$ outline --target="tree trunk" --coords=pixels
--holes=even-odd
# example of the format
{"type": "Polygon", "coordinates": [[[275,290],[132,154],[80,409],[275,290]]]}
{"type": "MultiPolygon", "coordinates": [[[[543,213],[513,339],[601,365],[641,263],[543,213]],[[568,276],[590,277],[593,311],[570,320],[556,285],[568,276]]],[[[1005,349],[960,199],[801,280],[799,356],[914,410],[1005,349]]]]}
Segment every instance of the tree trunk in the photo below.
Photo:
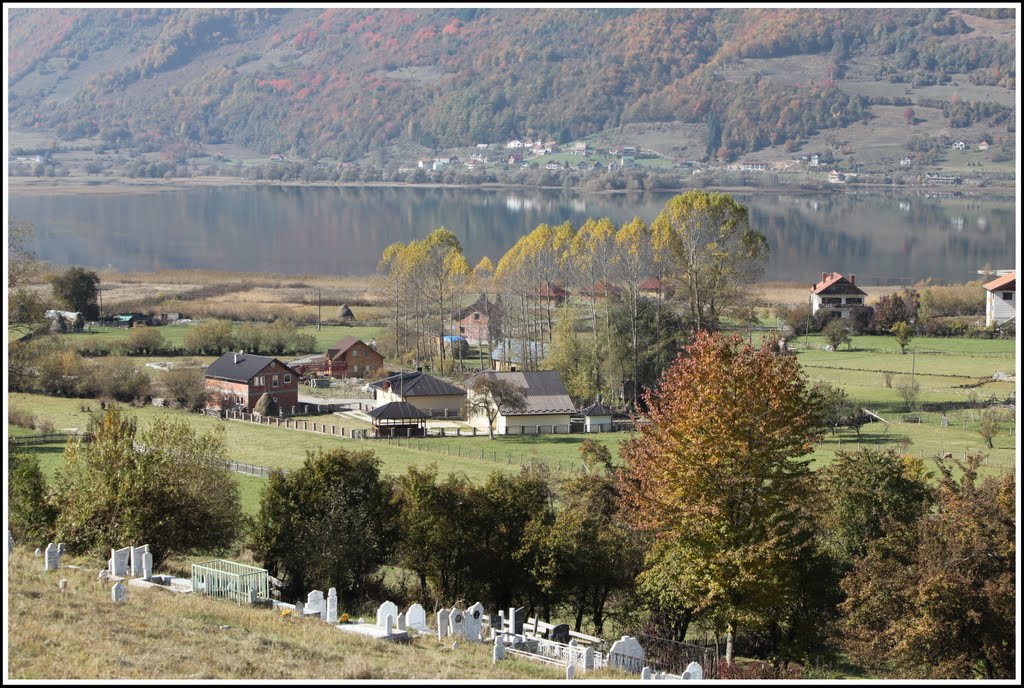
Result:
{"type": "Polygon", "coordinates": [[[581,604],[577,609],[575,624],[575,632],[579,633],[581,631],[584,614],[584,606],[581,604]]]}
{"type": "Polygon", "coordinates": [[[735,620],[729,622],[726,641],[726,664],[731,667],[733,663],[735,637],[737,624],[735,620]]]}

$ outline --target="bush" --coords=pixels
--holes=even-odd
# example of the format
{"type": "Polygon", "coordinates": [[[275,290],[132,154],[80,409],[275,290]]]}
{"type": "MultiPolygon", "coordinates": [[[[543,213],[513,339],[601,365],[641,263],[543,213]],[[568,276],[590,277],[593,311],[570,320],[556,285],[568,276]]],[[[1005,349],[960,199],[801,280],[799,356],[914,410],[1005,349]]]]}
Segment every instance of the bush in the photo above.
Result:
{"type": "Polygon", "coordinates": [[[849,350],[852,341],[849,330],[844,322],[839,319],[833,319],[822,331],[827,342],[832,349],[837,351],[842,344],[846,344],[849,350]]]}
{"type": "Polygon", "coordinates": [[[16,542],[26,542],[30,546],[41,546],[50,541],[56,516],[55,510],[46,501],[46,483],[36,455],[16,448],[12,445],[9,449],[7,503],[9,529],[16,542]]]}
{"type": "Polygon", "coordinates": [[[8,410],[8,424],[28,429],[34,428],[37,420],[35,415],[29,411],[25,409],[17,407],[10,407],[8,410]]]}
{"type": "Polygon", "coordinates": [[[148,373],[138,368],[133,362],[121,357],[113,357],[96,362],[91,390],[94,396],[108,397],[118,401],[127,402],[141,400],[150,395],[151,391],[151,379],[148,373]]]}
{"type": "Polygon", "coordinates": [[[165,396],[180,408],[192,411],[202,410],[206,405],[210,393],[206,385],[204,369],[200,368],[174,368],[166,372],[162,379],[165,396]]]}
{"type": "Polygon", "coordinates": [[[925,322],[922,328],[926,336],[935,337],[959,337],[966,336],[971,329],[971,325],[967,321],[957,318],[952,319],[946,318],[931,318],[925,322]]]}
{"type": "Polygon", "coordinates": [[[126,341],[123,348],[124,352],[129,355],[156,355],[164,350],[165,342],[163,335],[158,328],[141,325],[132,328],[126,341]]]}
{"type": "Polygon", "coordinates": [[[920,285],[921,292],[920,303],[920,316],[924,321],[937,317],[960,316],[973,316],[983,314],[985,310],[985,293],[981,286],[983,282],[979,280],[962,284],[941,286],[924,283],[920,285]]]}

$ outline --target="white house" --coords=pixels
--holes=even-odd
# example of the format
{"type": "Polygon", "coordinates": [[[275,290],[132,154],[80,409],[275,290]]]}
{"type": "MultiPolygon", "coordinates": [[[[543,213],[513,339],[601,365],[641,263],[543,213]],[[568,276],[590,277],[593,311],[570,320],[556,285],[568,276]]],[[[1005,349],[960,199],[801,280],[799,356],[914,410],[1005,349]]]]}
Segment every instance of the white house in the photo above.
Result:
{"type": "Polygon", "coordinates": [[[370,384],[373,391],[377,407],[393,402],[407,402],[429,416],[459,416],[467,393],[463,389],[420,371],[400,372],[370,384]]]}
{"type": "MultiPolygon", "coordinates": [[[[483,371],[472,376],[465,381],[468,397],[471,402],[476,398],[472,388],[478,378],[482,376],[506,381],[522,389],[526,400],[526,407],[521,411],[504,413],[500,410],[495,422],[494,432],[498,435],[513,434],[534,434],[569,433],[570,416],[576,411],[558,371],[525,371],[507,372],[483,371]]],[[[489,422],[486,414],[471,412],[465,420],[474,427],[487,431],[489,422]]]]}
{"type": "Polygon", "coordinates": [[[983,285],[986,292],[986,326],[1001,325],[1010,321],[1015,321],[1016,314],[1015,295],[1016,288],[1014,271],[1002,275],[983,285]]]}
{"type": "Polygon", "coordinates": [[[855,275],[851,275],[848,281],[841,273],[821,273],[821,280],[811,288],[811,299],[812,315],[823,309],[838,313],[841,318],[849,317],[851,309],[856,306],[863,306],[865,301],[866,293],[855,285],[855,275]]]}
{"type": "Polygon", "coordinates": [[[515,139],[507,142],[506,144],[506,148],[511,149],[523,148],[524,144],[522,140],[515,139]]]}
{"type": "Polygon", "coordinates": [[[613,430],[612,421],[614,410],[599,401],[598,402],[581,410],[581,412],[584,417],[584,433],[603,432],[607,432],[613,430]]]}
{"type": "Polygon", "coordinates": [[[958,140],[951,145],[952,149],[955,150],[964,151],[966,147],[965,142],[958,140]]]}
{"type": "Polygon", "coordinates": [[[979,142],[977,146],[978,150],[981,151],[986,151],[988,150],[990,146],[989,142],[983,140],[983,141],[979,142]]]}

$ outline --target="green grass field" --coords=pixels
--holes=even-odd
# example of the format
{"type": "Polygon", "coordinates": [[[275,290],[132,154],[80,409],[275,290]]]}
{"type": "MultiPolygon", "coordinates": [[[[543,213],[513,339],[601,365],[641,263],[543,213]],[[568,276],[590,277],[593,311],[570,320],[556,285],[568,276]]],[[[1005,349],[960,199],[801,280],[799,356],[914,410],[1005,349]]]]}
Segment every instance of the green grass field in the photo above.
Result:
{"type": "MultiPolygon", "coordinates": [[[[299,333],[312,334],[316,337],[318,352],[326,351],[327,348],[347,336],[354,336],[368,342],[378,337],[383,328],[375,326],[359,326],[325,325],[318,331],[315,325],[306,325],[298,328],[299,333]]],[[[58,335],[61,339],[81,348],[103,344],[111,344],[126,341],[130,333],[129,328],[107,327],[97,326],[86,332],[58,335]]],[[[192,325],[162,325],[157,328],[162,336],[168,348],[183,348],[185,337],[192,325]]],[[[235,322],[233,331],[237,332],[240,324],[235,322]]]]}

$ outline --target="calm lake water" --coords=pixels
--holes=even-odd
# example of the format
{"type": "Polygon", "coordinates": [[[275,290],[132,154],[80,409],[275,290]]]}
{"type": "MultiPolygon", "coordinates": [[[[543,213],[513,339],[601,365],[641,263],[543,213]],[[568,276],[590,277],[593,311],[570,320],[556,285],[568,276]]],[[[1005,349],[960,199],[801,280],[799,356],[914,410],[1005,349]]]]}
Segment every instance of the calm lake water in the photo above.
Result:
{"type": "MultiPolygon", "coordinates": [[[[486,255],[496,262],[522,236],[543,222],[553,225],[569,220],[578,227],[589,217],[609,217],[619,224],[638,216],[650,223],[673,193],[582,195],[560,191],[262,186],[258,187],[210,187],[137,193],[68,195],[10,194],[9,214],[37,226],[35,252],[49,263],[142,272],[164,269],[215,269],[300,274],[373,275],[383,249],[392,242],[421,238],[442,225],[456,233],[471,264],[486,255]]],[[[902,284],[929,277],[938,282],[976,280],[976,271],[987,263],[997,268],[1013,267],[1016,255],[1015,204],[1012,197],[935,198],[922,192],[793,194],[757,192],[733,194],[750,209],[751,226],[766,235],[771,248],[765,279],[813,282],[824,271],[854,273],[862,284],[902,284]]]]}

